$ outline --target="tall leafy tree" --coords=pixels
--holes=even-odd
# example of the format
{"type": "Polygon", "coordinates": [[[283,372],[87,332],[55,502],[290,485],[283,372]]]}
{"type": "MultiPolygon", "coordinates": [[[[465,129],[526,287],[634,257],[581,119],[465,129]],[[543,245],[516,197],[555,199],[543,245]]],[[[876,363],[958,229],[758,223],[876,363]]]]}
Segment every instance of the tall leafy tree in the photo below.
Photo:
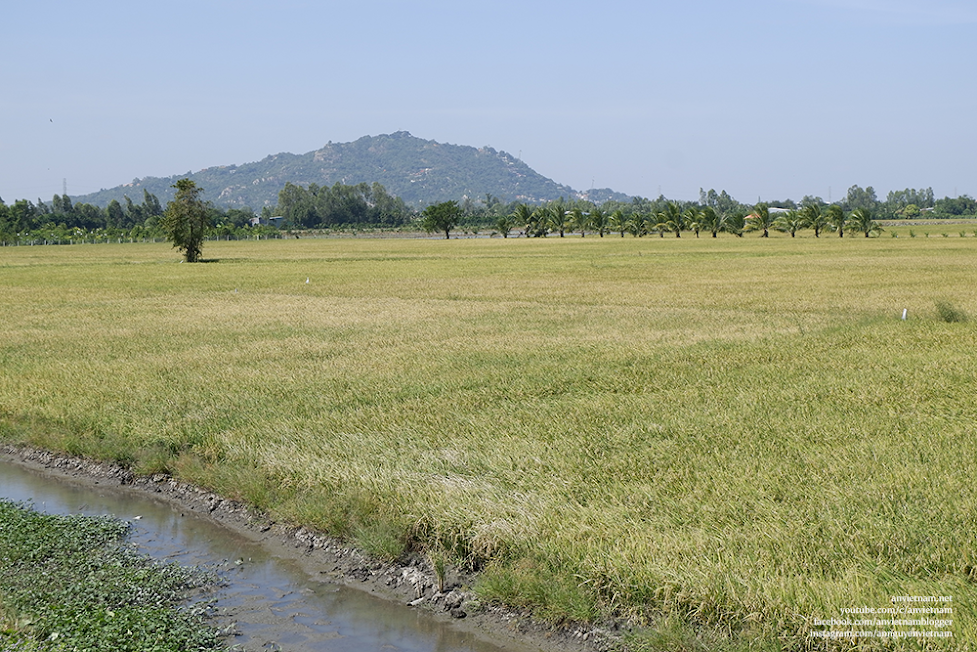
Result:
{"type": "Polygon", "coordinates": [[[915,204],[908,204],[900,210],[898,214],[907,219],[915,219],[919,217],[922,212],[920,208],[915,204]]]}
{"type": "Polygon", "coordinates": [[[462,210],[455,200],[451,200],[428,206],[422,213],[422,226],[429,233],[436,231],[445,233],[446,240],[450,237],[450,230],[456,227],[462,215],[462,210]]]}
{"type": "Polygon", "coordinates": [[[286,224],[291,227],[312,227],[320,220],[315,203],[316,197],[315,192],[287,181],[283,188],[279,191],[277,209],[279,216],[284,217],[286,224]]]}
{"type": "Polygon", "coordinates": [[[110,228],[122,228],[126,221],[125,211],[117,200],[113,199],[108,203],[106,210],[106,226],[110,228]]]}
{"type": "Polygon", "coordinates": [[[384,186],[375,181],[370,188],[370,195],[372,195],[372,205],[370,209],[371,221],[385,225],[399,225],[405,222],[409,211],[405,203],[401,198],[389,194],[384,186]]]}
{"type": "Polygon", "coordinates": [[[157,197],[146,189],[142,190],[144,195],[143,202],[143,210],[147,216],[159,216],[163,214],[163,210],[157,197]]]}
{"type": "Polygon", "coordinates": [[[38,215],[37,209],[33,203],[28,200],[22,199],[15,201],[13,205],[9,208],[9,214],[8,221],[10,225],[10,230],[15,233],[25,233],[35,228],[38,215]]]}
{"type": "Polygon", "coordinates": [[[70,197],[66,194],[62,196],[55,194],[52,200],[52,212],[56,214],[67,215],[71,216],[73,209],[72,203],[70,197]]]}
{"type": "Polygon", "coordinates": [[[846,209],[850,211],[856,208],[866,208],[870,210],[875,210],[879,203],[874,189],[871,185],[863,189],[857,185],[855,185],[848,189],[846,197],[843,201],[846,209]]]}
{"type": "Polygon", "coordinates": [[[12,236],[13,232],[9,221],[10,213],[9,208],[3,203],[2,199],[0,199],[0,241],[12,236]]]}
{"type": "Polygon", "coordinates": [[[318,218],[325,224],[354,224],[367,222],[369,208],[367,199],[371,190],[367,184],[347,185],[337,182],[330,188],[319,188],[318,197],[322,199],[317,202],[318,218]]]}
{"type": "Polygon", "coordinates": [[[977,201],[967,195],[962,195],[955,198],[946,197],[935,202],[934,213],[943,216],[948,216],[977,215],[977,201]]]}
{"type": "Polygon", "coordinates": [[[185,260],[190,263],[199,261],[204,238],[209,230],[211,213],[209,207],[200,197],[203,192],[192,180],[185,178],[177,181],[172,187],[177,189],[175,198],[168,203],[159,224],[167,239],[171,241],[174,247],[183,252],[185,260]]]}
{"type": "Polygon", "coordinates": [[[136,204],[126,195],[124,195],[126,206],[125,210],[126,218],[124,226],[127,228],[131,228],[136,225],[144,223],[147,216],[144,212],[142,204],[136,204]]]}

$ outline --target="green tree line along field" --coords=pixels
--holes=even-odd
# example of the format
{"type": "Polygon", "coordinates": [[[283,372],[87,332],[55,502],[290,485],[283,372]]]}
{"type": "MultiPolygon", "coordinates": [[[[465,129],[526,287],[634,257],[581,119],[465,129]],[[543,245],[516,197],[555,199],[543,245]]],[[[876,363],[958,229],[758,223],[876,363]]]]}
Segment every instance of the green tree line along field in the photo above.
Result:
{"type": "Polygon", "coordinates": [[[635,623],[632,650],[920,649],[904,639],[825,640],[818,619],[841,618],[844,608],[888,606],[891,596],[949,596],[953,598],[952,638],[923,641],[934,649],[972,649],[977,643],[975,568],[977,373],[974,278],[977,238],[700,238],[674,238],[316,239],[208,242],[208,265],[177,265],[167,244],[5,248],[0,258],[4,337],[0,346],[0,435],[4,440],[119,461],[142,473],[167,472],[261,507],[273,515],[342,536],[384,558],[425,550],[477,571],[481,600],[522,606],[549,620],[635,623]]]}
{"type": "MultiPolygon", "coordinates": [[[[977,201],[969,197],[935,199],[931,189],[892,191],[881,201],[871,186],[864,189],[856,185],[850,188],[844,200],[830,204],[819,197],[805,196],[799,203],[789,200],[741,204],[725,192],[701,191],[699,201],[671,201],[663,197],[654,200],[638,197],[625,201],[560,200],[536,205],[503,200],[490,194],[481,199],[463,198],[456,201],[459,213],[452,227],[472,231],[486,230],[507,237],[512,233],[534,236],[568,233],[635,236],[693,233],[697,236],[726,232],[738,235],[755,228],[764,233],[774,230],[794,235],[799,231],[842,233],[848,225],[865,234],[878,233],[871,225],[881,220],[952,220],[977,218],[977,201]],[[866,229],[853,223],[861,215],[866,229]]],[[[287,182],[279,192],[277,205],[263,207],[259,215],[249,208],[224,208],[209,203],[209,237],[225,240],[280,237],[287,233],[365,229],[424,230],[425,214],[409,207],[401,198],[390,195],[380,183],[322,186],[311,182],[307,187],[287,182]],[[269,224],[274,217],[278,228],[269,224]]],[[[68,195],[55,195],[50,202],[21,199],[8,206],[0,199],[0,244],[68,244],[84,242],[143,241],[164,238],[161,220],[165,210],[156,196],[144,188],[142,204],[125,195],[124,202],[112,199],[104,208],[84,203],[74,204],[68,195]]],[[[442,201],[426,208],[452,203],[442,201]]]]}

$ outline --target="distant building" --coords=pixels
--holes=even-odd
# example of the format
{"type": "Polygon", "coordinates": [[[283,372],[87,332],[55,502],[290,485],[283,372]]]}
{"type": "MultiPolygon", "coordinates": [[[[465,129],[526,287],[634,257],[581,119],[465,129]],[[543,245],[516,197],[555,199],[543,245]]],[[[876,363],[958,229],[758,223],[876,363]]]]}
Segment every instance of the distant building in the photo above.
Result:
{"type": "Polygon", "coordinates": [[[266,219],[258,216],[250,218],[249,222],[252,227],[263,225],[271,225],[280,228],[284,222],[284,216],[275,216],[266,219]]]}

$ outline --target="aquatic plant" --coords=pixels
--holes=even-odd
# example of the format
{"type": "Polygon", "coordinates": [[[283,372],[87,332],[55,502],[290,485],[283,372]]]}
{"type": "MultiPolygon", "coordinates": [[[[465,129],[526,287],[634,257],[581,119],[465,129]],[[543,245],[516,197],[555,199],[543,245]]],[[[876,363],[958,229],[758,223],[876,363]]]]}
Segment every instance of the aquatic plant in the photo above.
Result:
{"type": "Polygon", "coordinates": [[[188,591],[214,581],[205,574],[173,564],[161,564],[137,554],[124,544],[129,525],[108,517],[42,514],[24,505],[0,499],[0,597],[9,626],[0,635],[5,650],[19,644],[29,649],[59,649],[83,651],[154,652],[217,650],[224,647],[222,639],[202,621],[206,606],[185,607],[188,591]]]}

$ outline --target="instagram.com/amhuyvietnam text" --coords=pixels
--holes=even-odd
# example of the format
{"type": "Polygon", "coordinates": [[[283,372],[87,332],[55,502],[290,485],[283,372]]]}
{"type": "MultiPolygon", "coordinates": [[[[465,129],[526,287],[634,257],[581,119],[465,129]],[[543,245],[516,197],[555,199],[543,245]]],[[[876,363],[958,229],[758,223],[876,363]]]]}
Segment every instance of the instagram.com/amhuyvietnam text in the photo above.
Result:
{"type": "Polygon", "coordinates": [[[891,597],[888,606],[862,606],[843,608],[836,617],[813,618],[814,629],[809,633],[811,637],[819,638],[856,640],[869,638],[912,639],[948,639],[953,637],[953,596],[924,596],[905,595],[891,597]]]}

